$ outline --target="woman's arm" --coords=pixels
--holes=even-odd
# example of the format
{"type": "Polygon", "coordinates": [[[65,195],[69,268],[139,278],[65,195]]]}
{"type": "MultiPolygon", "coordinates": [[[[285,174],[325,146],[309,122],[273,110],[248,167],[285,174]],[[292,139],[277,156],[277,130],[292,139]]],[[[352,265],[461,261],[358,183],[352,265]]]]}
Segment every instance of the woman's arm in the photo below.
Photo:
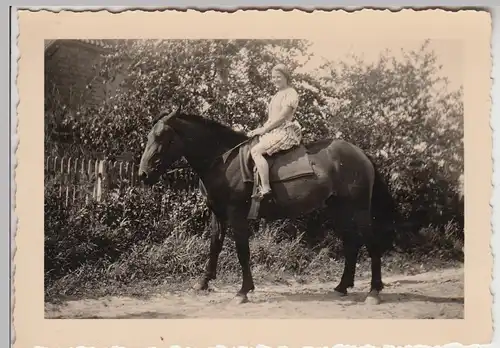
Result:
{"type": "Polygon", "coordinates": [[[270,121],[266,122],[262,128],[266,132],[270,131],[279,126],[293,117],[293,111],[297,108],[299,100],[298,93],[292,88],[288,90],[282,103],[282,109],[280,113],[274,117],[270,117],[270,121]]]}
{"type": "Polygon", "coordinates": [[[270,120],[263,125],[263,133],[268,132],[279,126],[288,120],[292,118],[293,112],[292,114],[293,109],[291,106],[287,106],[283,108],[283,109],[276,118],[270,120]]]}
{"type": "Polygon", "coordinates": [[[293,108],[289,106],[286,106],[280,113],[277,117],[267,121],[263,126],[256,129],[248,133],[248,136],[252,137],[252,136],[265,134],[266,133],[270,131],[284,123],[287,119],[291,118],[292,114],[293,108]]]}
{"type": "MultiPolygon", "coordinates": [[[[287,94],[283,103],[281,112],[277,115],[269,115],[268,120],[263,126],[256,129],[252,131],[248,134],[250,136],[261,135],[272,130],[281,125],[288,120],[292,118],[293,112],[297,107],[299,98],[297,92],[292,88],[287,94]]],[[[269,113],[271,110],[269,106],[269,113]]]]}

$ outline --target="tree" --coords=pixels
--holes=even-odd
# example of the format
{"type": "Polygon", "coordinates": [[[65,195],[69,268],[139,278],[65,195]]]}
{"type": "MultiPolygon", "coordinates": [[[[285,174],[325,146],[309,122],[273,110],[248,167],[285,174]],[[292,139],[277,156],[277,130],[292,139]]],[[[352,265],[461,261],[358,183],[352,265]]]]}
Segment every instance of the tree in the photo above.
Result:
{"type": "MultiPolygon", "coordinates": [[[[404,52],[403,60],[397,60],[387,52],[383,53],[375,63],[367,64],[356,56],[351,64],[343,62],[335,64],[331,62],[322,67],[328,72],[322,80],[323,88],[329,91],[331,110],[329,126],[330,132],[356,144],[373,156],[392,185],[394,191],[406,214],[423,224],[427,223],[436,218],[435,213],[449,221],[450,214],[457,217],[457,211],[463,210],[455,199],[459,192],[459,179],[463,171],[463,112],[462,89],[455,91],[448,91],[448,81],[439,75],[440,68],[436,62],[437,56],[428,49],[428,41],[418,51],[404,52]]],[[[460,222],[464,217],[458,216],[460,222]]]]}
{"type": "MultiPolygon", "coordinates": [[[[383,52],[377,61],[369,64],[357,57],[351,61],[329,62],[314,72],[295,73],[293,82],[301,97],[296,116],[305,129],[304,141],[333,137],[343,138],[359,146],[372,156],[390,183],[397,200],[407,216],[422,223],[447,221],[453,218],[463,224],[463,200],[457,198],[460,192],[459,180],[463,172],[463,113],[462,90],[449,91],[446,79],[440,77],[435,53],[425,44],[417,51],[403,52],[403,59],[395,59],[389,51],[383,52]]],[[[79,115],[64,115],[63,123],[70,132],[65,141],[84,151],[102,151],[111,156],[129,152],[138,161],[153,121],[163,109],[172,109],[179,102],[184,111],[203,115],[233,127],[240,127],[246,130],[254,128],[266,119],[267,103],[275,91],[269,77],[272,66],[283,62],[293,70],[304,66],[311,57],[310,43],[304,40],[126,40],[116,51],[109,55],[100,67],[100,75],[111,82],[117,72],[126,69],[128,74],[115,96],[97,108],[82,108],[79,115]]]]}
{"type": "MultiPolygon", "coordinates": [[[[86,149],[102,150],[111,155],[125,151],[132,152],[137,160],[140,155],[145,138],[154,120],[163,109],[171,108],[177,103],[182,104],[183,111],[196,113],[231,126],[240,126],[248,130],[265,121],[268,100],[275,91],[269,79],[271,68],[282,61],[292,69],[302,66],[299,60],[308,56],[308,42],[300,40],[137,40],[129,43],[107,57],[100,74],[111,81],[117,70],[123,69],[124,61],[130,62],[128,69],[128,77],[120,88],[118,94],[105,104],[94,110],[85,109],[80,111],[85,117],[71,119],[74,132],[73,141],[82,143],[86,149]]],[[[315,104],[326,104],[322,95],[309,86],[315,82],[308,75],[300,74],[294,79],[302,99],[299,114],[307,124],[311,113],[321,115],[315,104]]]]}

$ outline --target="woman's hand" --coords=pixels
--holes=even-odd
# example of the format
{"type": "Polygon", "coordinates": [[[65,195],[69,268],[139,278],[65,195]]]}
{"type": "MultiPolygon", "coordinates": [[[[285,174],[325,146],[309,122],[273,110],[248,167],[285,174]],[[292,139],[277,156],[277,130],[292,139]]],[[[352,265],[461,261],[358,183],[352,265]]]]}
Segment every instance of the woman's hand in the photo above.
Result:
{"type": "Polygon", "coordinates": [[[252,137],[264,134],[265,133],[265,129],[262,127],[258,127],[260,128],[257,128],[249,132],[248,135],[250,137],[252,137]]]}

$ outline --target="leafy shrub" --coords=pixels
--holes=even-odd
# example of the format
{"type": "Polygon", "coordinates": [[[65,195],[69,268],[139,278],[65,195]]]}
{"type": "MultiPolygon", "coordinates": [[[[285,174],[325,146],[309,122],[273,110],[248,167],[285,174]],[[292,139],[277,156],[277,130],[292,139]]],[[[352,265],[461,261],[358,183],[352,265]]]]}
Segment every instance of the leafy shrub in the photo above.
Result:
{"type": "MultiPolygon", "coordinates": [[[[446,79],[440,76],[435,54],[429,50],[426,42],[418,51],[403,52],[403,59],[397,60],[388,52],[381,54],[378,60],[369,64],[358,58],[350,62],[329,62],[316,71],[309,73],[295,73],[294,83],[301,96],[297,117],[304,127],[306,141],[328,137],[341,137],[359,146],[375,159],[387,180],[403,214],[414,223],[417,229],[430,223],[442,225],[451,219],[461,223],[463,219],[463,200],[461,196],[459,180],[463,173],[463,90],[449,91],[446,79]]],[[[238,125],[248,130],[264,120],[266,111],[265,103],[273,93],[268,75],[273,65],[283,61],[293,68],[301,68],[311,55],[308,42],[303,40],[202,40],[184,41],[130,40],[106,57],[99,68],[100,76],[109,82],[124,70],[128,75],[112,98],[97,109],[83,106],[77,112],[69,112],[67,107],[54,102],[46,104],[55,110],[46,110],[47,114],[59,114],[58,123],[47,122],[47,134],[54,135],[46,139],[47,154],[62,146],[64,151],[104,152],[108,157],[127,152],[137,161],[141,154],[146,136],[160,110],[171,108],[174,102],[182,102],[184,111],[197,113],[232,126],[238,125]],[[60,127],[66,129],[65,133],[49,131],[60,127]]],[[[55,90],[50,97],[57,100],[55,90]]]]}
{"type": "MultiPolygon", "coordinates": [[[[63,295],[94,294],[115,294],[146,281],[149,286],[195,278],[201,276],[209,251],[209,241],[207,229],[194,231],[192,225],[180,223],[179,218],[185,206],[175,204],[171,214],[161,216],[150,208],[159,202],[151,191],[129,190],[125,193],[83,206],[66,207],[62,204],[55,186],[47,184],[45,206],[45,289],[47,300],[63,295]]],[[[330,280],[333,276],[338,277],[342,269],[341,246],[337,238],[330,239],[317,248],[310,248],[302,226],[287,222],[273,222],[255,232],[250,242],[254,275],[258,278],[277,280],[291,274],[301,278],[312,276],[324,280],[330,280]],[[296,233],[290,233],[293,227],[296,233]]],[[[416,257],[423,255],[439,257],[442,261],[448,259],[461,259],[463,255],[459,229],[450,222],[443,232],[431,226],[421,230],[415,246],[416,257]]],[[[239,281],[240,268],[234,246],[229,234],[219,260],[219,277],[239,281]]],[[[396,258],[388,264],[389,269],[397,264],[413,264],[396,258]]],[[[359,260],[368,260],[365,250],[359,260]]],[[[193,220],[201,218],[200,214],[191,214],[193,220]]],[[[370,269],[368,264],[363,268],[370,269]]]]}
{"type": "MultiPolygon", "coordinates": [[[[407,233],[411,242],[404,251],[450,258],[460,258],[462,254],[464,209],[461,179],[463,175],[463,90],[450,91],[445,79],[440,77],[435,54],[424,44],[420,50],[403,52],[403,59],[397,60],[388,53],[381,54],[378,60],[369,64],[358,58],[350,62],[328,62],[316,71],[294,74],[294,83],[301,97],[297,118],[305,129],[305,141],[337,136],[352,142],[373,157],[386,180],[404,218],[400,231],[407,233]]],[[[129,40],[108,56],[99,67],[99,73],[105,82],[113,80],[121,72],[126,71],[127,75],[112,98],[99,107],[81,106],[78,110],[68,111],[69,107],[57,102],[57,90],[48,88],[46,108],[46,155],[80,156],[100,152],[112,157],[127,152],[137,161],[141,155],[146,135],[159,112],[181,102],[184,111],[197,113],[229,125],[249,129],[264,121],[267,101],[273,92],[268,76],[273,65],[281,61],[299,70],[310,57],[309,43],[303,40],[205,40],[185,41],[129,40]]],[[[208,241],[206,237],[207,211],[200,193],[161,187],[168,199],[162,201],[156,191],[136,188],[114,191],[101,202],[65,209],[57,196],[57,188],[48,184],[46,188],[45,213],[46,280],[51,284],[62,284],[66,281],[85,282],[94,279],[114,279],[120,283],[135,279],[160,279],[167,274],[174,276],[200,274],[208,250],[208,241]]],[[[292,236],[282,227],[273,226],[270,230],[262,229],[253,237],[252,250],[257,269],[313,274],[320,264],[338,256],[340,248],[335,237],[311,251],[301,236],[304,226],[298,226],[292,236]]],[[[228,274],[240,272],[233,248],[221,255],[221,269],[228,274]]],[[[174,181],[178,183],[193,180],[192,172],[187,171],[174,181]]]]}
{"type": "Polygon", "coordinates": [[[86,205],[78,205],[65,207],[58,195],[57,185],[47,182],[45,190],[45,262],[46,276],[53,279],[72,272],[84,265],[98,265],[104,261],[112,264],[124,256],[128,257],[139,245],[155,245],[163,243],[169,236],[174,235],[181,226],[180,234],[189,231],[199,231],[200,236],[206,227],[204,221],[206,212],[198,202],[199,210],[192,209],[194,199],[190,193],[184,200],[177,195],[170,203],[168,208],[172,210],[166,217],[159,212],[160,205],[156,195],[152,191],[132,188],[120,193],[107,195],[102,202],[92,201],[86,205]]]}

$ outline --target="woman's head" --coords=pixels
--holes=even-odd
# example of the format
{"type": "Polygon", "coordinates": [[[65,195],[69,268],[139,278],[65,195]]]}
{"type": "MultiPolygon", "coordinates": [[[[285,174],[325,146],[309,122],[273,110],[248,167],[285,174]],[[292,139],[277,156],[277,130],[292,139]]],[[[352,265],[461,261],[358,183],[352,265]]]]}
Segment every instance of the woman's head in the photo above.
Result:
{"type": "Polygon", "coordinates": [[[277,64],[272,70],[272,80],[278,89],[281,89],[287,87],[290,83],[290,73],[284,64],[277,64]]]}

